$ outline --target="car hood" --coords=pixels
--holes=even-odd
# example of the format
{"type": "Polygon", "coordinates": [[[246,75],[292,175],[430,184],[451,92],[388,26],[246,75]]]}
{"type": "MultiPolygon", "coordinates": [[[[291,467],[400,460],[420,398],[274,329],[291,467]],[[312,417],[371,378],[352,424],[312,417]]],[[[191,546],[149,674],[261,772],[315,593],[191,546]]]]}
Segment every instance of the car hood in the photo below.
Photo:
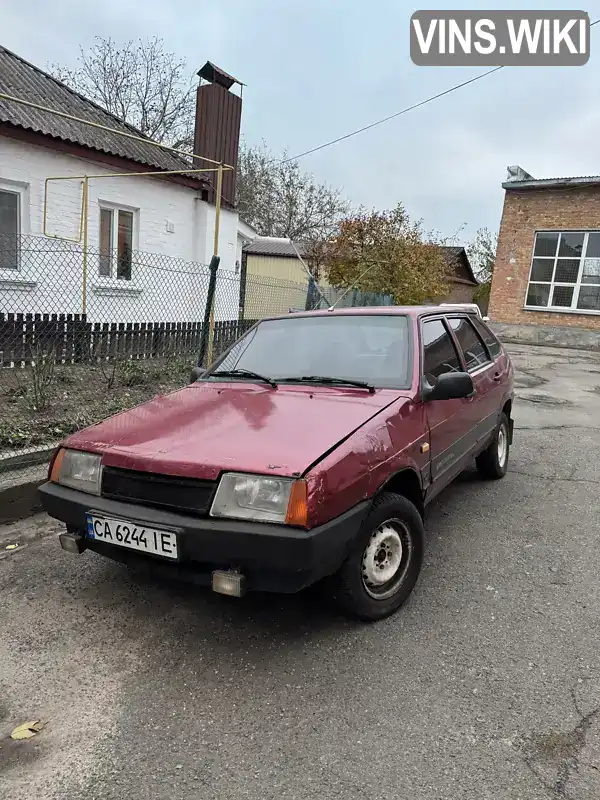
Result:
{"type": "Polygon", "coordinates": [[[372,394],[356,389],[298,386],[281,386],[277,389],[249,384],[197,383],[170,394],[156,397],[143,405],[117,415],[71,436],[66,442],[67,446],[103,454],[103,464],[116,467],[215,480],[222,471],[241,471],[287,475],[300,475],[324,454],[404,393],[394,390],[378,390],[372,394]]]}

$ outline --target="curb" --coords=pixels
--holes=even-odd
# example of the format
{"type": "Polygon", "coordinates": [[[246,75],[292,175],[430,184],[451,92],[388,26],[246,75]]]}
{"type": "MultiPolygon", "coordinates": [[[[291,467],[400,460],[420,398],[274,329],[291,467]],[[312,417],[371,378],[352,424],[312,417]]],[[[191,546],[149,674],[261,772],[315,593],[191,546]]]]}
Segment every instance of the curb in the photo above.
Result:
{"type": "Polygon", "coordinates": [[[5,524],[17,521],[33,515],[43,510],[37,492],[38,487],[46,480],[46,467],[55,448],[51,446],[37,449],[28,448],[13,454],[0,454],[0,524],[5,524]]]}
{"type": "Polygon", "coordinates": [[[4,524],[17,521],[43,511],[37,490],[40,485],[45,482],[45,478],[26,481],[0,489],[0,524],[4,524]]]}

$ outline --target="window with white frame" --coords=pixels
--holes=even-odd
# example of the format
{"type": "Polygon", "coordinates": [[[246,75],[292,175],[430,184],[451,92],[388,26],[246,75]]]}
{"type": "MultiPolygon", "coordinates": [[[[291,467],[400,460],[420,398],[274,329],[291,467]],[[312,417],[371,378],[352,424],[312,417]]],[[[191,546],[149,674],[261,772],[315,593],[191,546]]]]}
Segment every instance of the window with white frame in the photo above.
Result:
{"type": "Polygon", "coordinates": [[[105,207],[100,207],[99,260],[99,276],[124,280],[131,280],[132,274],[132,261],[134,230],[134,211],[105,207]]]}
{"type": "Polygon", "coordinates": [[[536,235],[525,307],[538,309],[583,311],[591,313],[600,313],[600,231],[538,231],[536,235]]]}
{"type": "Polygon", "coordinates": [[[21,196],[19,192],[7,190],[0,188],[0,269],[19,269],[19,243],[21,208],[21,196]]]}

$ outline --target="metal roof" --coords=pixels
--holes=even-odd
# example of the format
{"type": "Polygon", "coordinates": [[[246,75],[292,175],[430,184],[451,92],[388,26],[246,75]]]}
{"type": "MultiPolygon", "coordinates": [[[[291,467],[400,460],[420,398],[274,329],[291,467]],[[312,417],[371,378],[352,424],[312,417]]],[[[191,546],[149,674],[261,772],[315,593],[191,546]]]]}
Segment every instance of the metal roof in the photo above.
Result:
{"type": "Polygon", "coordinates": [[[587,186],[600,185],[600,176],[579,176],[575,177],[567,177],[555,178],[535,179],[520,181],[507,181],[502,184],[504,189],[545,188],[559,188],[584,185],[582,186],[587,186]]]}
{"type": "Polygon", "coordinates": [[[541,188],[566,188],[571,187],[600,185],[600,176],[585,176],[548,178],[536,179],[519,166],[515,165],[507,168],[508,172],[507,180],[502,185],[505,190],[516,189],[541,188]]]}
{"type": "MultiPolygon", "coordinates": [[[[297,253],[289,239],[270,237],[259,237],[243,248],[246,253],[255,255],[274,256],[297,258],[297,253]]],[[[308,248],[306,244],[301,242],[294,243],[301,256],[305,256],[307,252],[308,248]]]]}
{"type": "MultiPolygon", "coordinates": [[[[0,99],[0,121],[57,139],[123,158],[163,170],[180,170],[191,165],[183,158],[155,146],[149,138],[147,143],[134,140],[17,103],[0,99]]],[[[118,130],[145,138],[141,132],[68,87],[63,83],[0,45],[0,91],[4,93],[118,130]]],[[[188,177],[203,181],[196,174],[188,177]]]]}
{"type": "Polygon", "coordinates": [[[221,85],[228,89],[236,83],[241,86],[246,85],[211,62],[207,61],[205,65],[197,72],[198,76],[211,83],[216,83],[221,85]]]}

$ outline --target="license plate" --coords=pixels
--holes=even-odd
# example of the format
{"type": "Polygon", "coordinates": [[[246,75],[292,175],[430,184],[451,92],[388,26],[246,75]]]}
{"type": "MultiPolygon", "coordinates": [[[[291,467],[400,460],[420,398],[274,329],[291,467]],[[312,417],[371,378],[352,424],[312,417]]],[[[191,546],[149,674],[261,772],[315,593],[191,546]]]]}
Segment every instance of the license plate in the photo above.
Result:
{"type": "Polygon", "coordinates": [[[96,516],[88,513],[87,518],[87,534],[88,538],[167,558],[178,559],[178,545],[177,536],[174,532],[151,528],[131,521],[96,516]]]}

